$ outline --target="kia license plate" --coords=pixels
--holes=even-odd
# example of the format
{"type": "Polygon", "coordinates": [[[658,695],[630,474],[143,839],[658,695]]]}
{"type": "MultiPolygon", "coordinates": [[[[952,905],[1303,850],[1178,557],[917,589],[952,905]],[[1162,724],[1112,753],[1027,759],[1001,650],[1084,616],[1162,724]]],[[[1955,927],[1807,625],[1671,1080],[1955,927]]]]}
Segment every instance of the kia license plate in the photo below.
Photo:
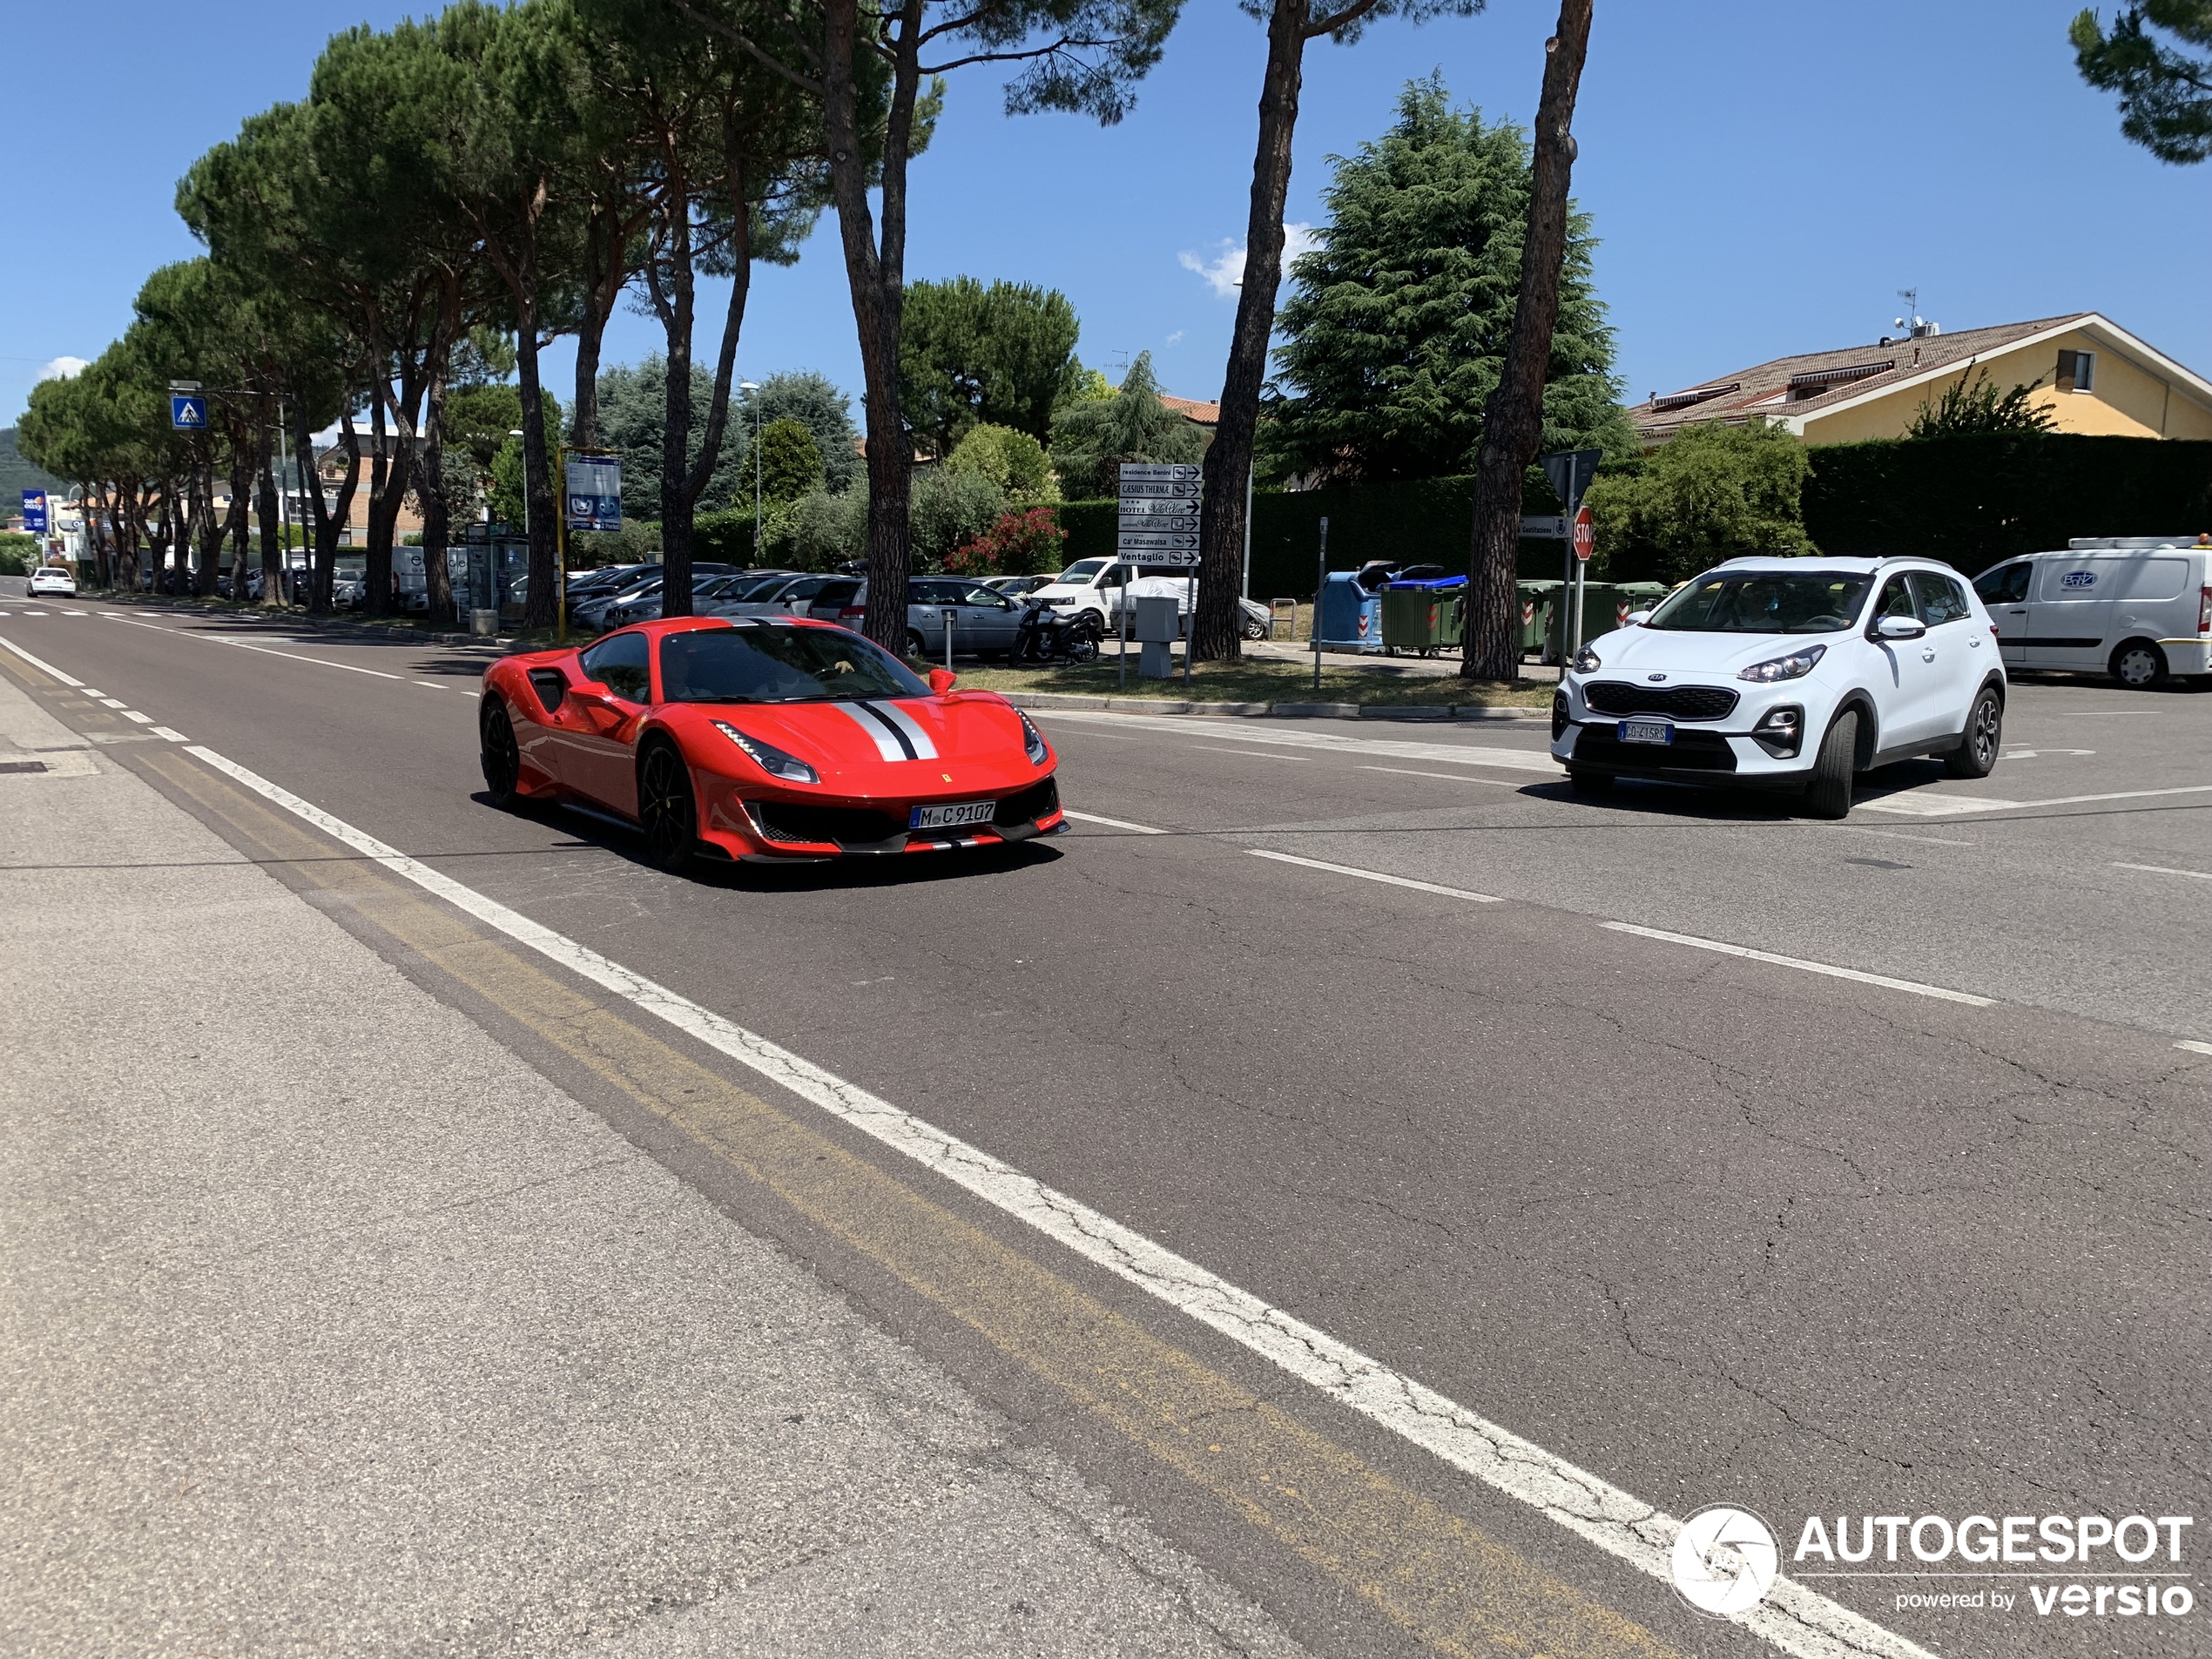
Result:
{"type": "Polygon", "coordinates": [[[1619,740],[1625,744],[1671,745],[1674,727],[1669,721],[1648,719],[1622,720],[1619,726],[1619,740]]]}
{"type": "Polygon", "coordinates": [[[934,829],[989,823],[994,817],[996,806],[995,799],[974,802],[913,806],[910,815],[910,829],[934,829]]]}

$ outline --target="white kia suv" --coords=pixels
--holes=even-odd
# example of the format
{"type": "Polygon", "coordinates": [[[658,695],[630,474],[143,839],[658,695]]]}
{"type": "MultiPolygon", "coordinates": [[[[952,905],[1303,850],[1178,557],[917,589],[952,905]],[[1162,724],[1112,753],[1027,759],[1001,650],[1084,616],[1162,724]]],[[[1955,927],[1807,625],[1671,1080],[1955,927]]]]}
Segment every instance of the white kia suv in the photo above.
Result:
{"type": "Polygon", "coordinates": [[[1951,777],[1986,777],[1999,757],[2007,681],[1988,613],[1957,572],[1932,560],[1898,558],[1744,558],[1728,561],[1677,589],[1651,611],[1588,644],[1577,656],[1553,702],[1553,750],[1579,794],[1603,793],[1618,777],[1799,790],[1811,815],[1839,819],[1849,812],[1854,774],[1911,756],[1940,755],[1951,777]]]}

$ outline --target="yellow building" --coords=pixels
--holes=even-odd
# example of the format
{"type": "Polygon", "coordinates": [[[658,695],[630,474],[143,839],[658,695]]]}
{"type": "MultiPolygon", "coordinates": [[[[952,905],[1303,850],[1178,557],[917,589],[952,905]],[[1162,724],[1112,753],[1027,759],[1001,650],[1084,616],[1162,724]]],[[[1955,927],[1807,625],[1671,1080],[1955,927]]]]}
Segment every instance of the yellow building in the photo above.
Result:
{"type": "Polygon", "coordinates": [[[1947,388],[1982,374],[2002,393],[2019,384],[2033,388],[2030,402],[2051,412],[2055,432],[2212,441],[2212,383],[2099,314],[2091,313],[1946,334],[1932,329],[1871,345],[1774,360],[1670,395],[1656,395],[1628,412],[1648,447],[1663,442],[1687,425],[1717,420],[1738,424],[1757,416],[1777,421],[1813,445],[1905,437],[1921,404],[1937,401],[1947,388]]]}

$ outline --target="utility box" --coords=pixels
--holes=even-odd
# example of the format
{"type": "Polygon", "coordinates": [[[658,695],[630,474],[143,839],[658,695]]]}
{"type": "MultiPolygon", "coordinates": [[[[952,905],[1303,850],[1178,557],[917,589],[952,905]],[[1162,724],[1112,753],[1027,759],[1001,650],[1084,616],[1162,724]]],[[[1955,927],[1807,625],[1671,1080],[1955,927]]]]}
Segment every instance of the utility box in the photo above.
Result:
{"type": "Polygon", "coordinates": [[[1171,597],[1139,596],[1134,602],[1135,637],[1141,643],[1139,677],[1158,679],[1170,678],[1174,671],[1170,644],[1182,636],[1178,601],[1171,597]]]}

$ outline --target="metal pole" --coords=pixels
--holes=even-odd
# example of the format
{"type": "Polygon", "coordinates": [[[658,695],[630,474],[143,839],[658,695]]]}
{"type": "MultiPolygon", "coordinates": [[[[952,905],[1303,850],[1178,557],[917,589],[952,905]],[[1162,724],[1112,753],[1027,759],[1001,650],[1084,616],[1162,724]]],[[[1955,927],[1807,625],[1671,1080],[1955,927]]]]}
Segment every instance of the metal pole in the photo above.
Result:
{"type": "MultiPolygon", "coordinates": [[[[1254,465],[1248,465],[1247,485],[1244,528],[1243,572],[1242,597],[1251,598],[1251,577],[1253,488],[1254,465]]],[[[1242,630],[1240,618],[1239,634],[1242,630]]]]}
{"type": "Polygon", "coordinates": [[[1326,550],[1329,520],[1324,516],[1319,521],[1317,584],[1312,618],[1312,635],[1314,660],[1313,690],[1317,696],[1321,689],[1322,667],[1321,651],[1321,629],[1322,599],[1327,575],[1326,550]]]}
{"type": "Polygon", "coordinates": [[[1120,638],[1120,651],[1118,659],[1118,689],[1126,691],[1127,645],[1129,642],[1130,612],[1125,581],[1118,593],[1116,609],[1120,638]]]}
{"type": "Polygon", "coordinates": [[[754,395],[755,409],[755,509],[752,529],[752,553],[754,565],[759,565],[762,542],[761,529],[762,498],[762,460],[760,442],[761,424],[761,401],[757,389],[754,395]]]}
{"type": "Polygon", "coordinates": [[[1187,580],[1187,597],[1188,606],[1184,631],[1185,651],[1184,676],[1186,689],[1190,686],[1195,651],[1196,600],[1196,569],[1194,565],[1187,580]]]}
{"type": "Polygon", "coordinates": [[[953,653],[954,627],[956,612],[951,609],[944,609],[940,611],[944,637],[945,668],[948,673],[953,671],[953,653]]]}
{"type": "MultiPolygon", "coordinates": [[[[556,445],[556,481],[559,492],[556,497],[556,644],[564,647],[566,641],[565,567],[566,509],[565,459],[568,449],[566,445],[556,445]]],[[[529,498],[525,487],[525,502],[529,498]]]]}

